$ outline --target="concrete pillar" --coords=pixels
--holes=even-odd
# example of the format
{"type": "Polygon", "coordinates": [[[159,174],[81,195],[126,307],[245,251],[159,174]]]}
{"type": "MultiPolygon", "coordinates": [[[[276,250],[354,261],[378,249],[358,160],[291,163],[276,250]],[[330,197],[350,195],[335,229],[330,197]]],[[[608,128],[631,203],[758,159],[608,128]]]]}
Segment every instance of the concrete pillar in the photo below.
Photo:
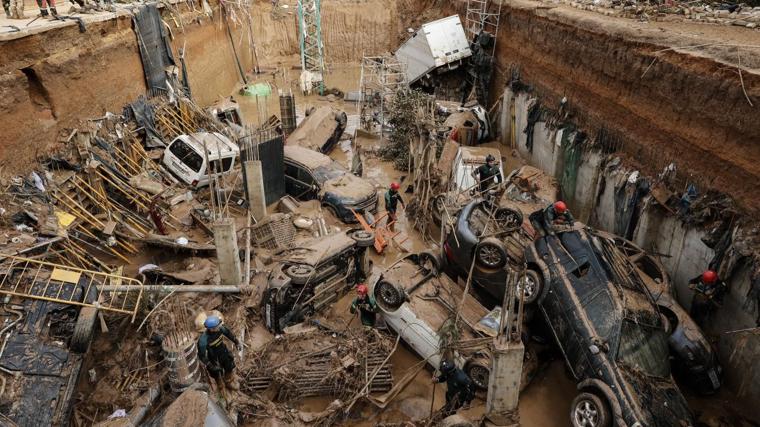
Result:
{"type": "Polygon", "coordinates": [[[239,286],[241,281],[241,270],[235,225],[234,221],[230,218],[221,219],[213,224],[214,237],[218,262],[221,284],[227,286],[239,286]]]}
{"type": "Polygon", "coordinates": [[[511,342],[500,337],[495,343],[491,366],[486,406],[486,417],[492,426],[508,426],[517,425],[519,421],[518,404],[523,363],[524,349],[522,342],[511,342]]]}
{"type": "Polygon", "coordinates": [[[263,173],[261,161],[257,160],[250,160],[243,163],[243,169],[245,181],[246,196],[252,213],[255,219],[260,222],[267,214],[264,188],[263,173]]]}

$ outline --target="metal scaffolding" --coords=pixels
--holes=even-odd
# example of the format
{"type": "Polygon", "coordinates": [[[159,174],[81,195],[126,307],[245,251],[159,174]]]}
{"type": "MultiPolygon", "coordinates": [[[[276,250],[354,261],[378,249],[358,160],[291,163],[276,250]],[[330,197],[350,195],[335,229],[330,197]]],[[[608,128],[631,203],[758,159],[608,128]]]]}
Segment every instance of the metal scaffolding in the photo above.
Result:
{"type": "Polygon", "coordinates": [[[383,132],[385,105],[398,90],[409,86],[406,77],[406,64],[397,61],[394,57],[388,56],[368,57],[364,56],[362,62],[360,84],[361,93],[358,105],[361,128],[369,131],[373,130],[375,124],[379,124],[381,137],[383,132]]]}
{"type": "Polygon", "coordinates": [[[471,41],[483,30],[493,35],[494,39],[493,48],[495,51],[495,43],[498,32],[501,8],[502,4],[502,0],[468,0],[465,21],[465,27],[468,36],[471,41]]]}
{"type": "Polygon", "coordinates": [[[324,50],[321,33],[321,25],[320,0],[298,0],[298,12],[302,71],[301,80],[301,88],[306,93],[310,93],[313,88],[317,87],[321,95],[324,90],[324,81],[323,74],[325,69],[324,60],[324,50]]]}

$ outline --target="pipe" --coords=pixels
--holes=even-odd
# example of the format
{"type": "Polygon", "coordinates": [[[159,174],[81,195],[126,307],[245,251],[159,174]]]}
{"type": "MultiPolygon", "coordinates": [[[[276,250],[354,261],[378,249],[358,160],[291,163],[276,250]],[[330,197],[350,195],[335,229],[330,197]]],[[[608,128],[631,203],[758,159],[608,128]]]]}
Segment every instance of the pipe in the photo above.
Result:
{"type": "Polygon", "coordinates": [[[151,387],[138,399],[134,407],[129,411],[128,418],[134,426],[141,425],[141,422],[148,413],[160,394],[160,389],[157,387],[151,387]]]}
{"type": "Polygon", "coordinates": [[[145,292],[186,292],[209,293],[239,293],[246,290],[248,286],[202,285],[144,285],[141,287],[134,285],[100,285],[102,286],[95,285],[99,291],[110,292],[121,292],[134,291],[140,289],[145,292]]]}

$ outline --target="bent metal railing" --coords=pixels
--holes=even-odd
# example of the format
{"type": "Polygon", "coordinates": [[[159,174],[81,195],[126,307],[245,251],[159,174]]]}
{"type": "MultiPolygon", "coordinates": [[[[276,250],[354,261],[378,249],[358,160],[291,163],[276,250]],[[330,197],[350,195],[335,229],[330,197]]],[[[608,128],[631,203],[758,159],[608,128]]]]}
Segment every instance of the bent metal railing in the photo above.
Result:
{"type": "Polygon", "coordinates": [[[134,323],[144,289],[141,281],[119,275],[94,271],[27,258],[0,254],[0,294],[4,294],[64,304],[93,307],[107,311],[130,315],[134,323]],[[107,285],[117,285],[124,291],[103,291],[101,287],[107,285]]]}

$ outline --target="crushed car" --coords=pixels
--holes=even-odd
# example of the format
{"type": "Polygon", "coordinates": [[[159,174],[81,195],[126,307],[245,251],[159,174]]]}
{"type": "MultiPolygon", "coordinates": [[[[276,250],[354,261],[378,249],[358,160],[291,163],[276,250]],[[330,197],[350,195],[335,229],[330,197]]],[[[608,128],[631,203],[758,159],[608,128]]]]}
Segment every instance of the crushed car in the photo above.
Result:
{"type": "Polygon", "coordinates": [[[325,154],[330,152],[341,138],[347,126],[347,116],[345,112],[339,112],[328,106],[322,106],[309,112],[295,130],[288,137],[286,141],[286,146],[298,146],[318,151],[325,154]]]}
{"type": "Polygon", "coordinates": [[[367,248],[374,244],[374,234],[363,230],[349,230],[314,239],[303,244],[276,254],[276,265],[271,274],[261,303],[266,327],[276,333],[280,333],[288,326],[301,322],[306,317],[337,300],[350,289],[357,281],[366,278],[368,270],[367,248]]]}
{"type": "Polygon", "coordinates": [[[353,223],[358,222],[353,212],[365,214],[377,213],[378,199],[377,192],[373,184],[367,180],[356,176],[347,171],[342,165],[325,155],[310,149],[297,146],[285,145],[284,150],[285,176],[285,187],[286,193],[300,200],[309,200],[318,199],[323,207],[332,213],[340,220],[347,223],[353,223]]]}
{"type": "Polygon", "coordinates": [[[194,188],[199,188],[209,185],[210,175],[216,175],[221,176],[230,174],[233,170],[236,160],[240,155],[240,148],[225,136],[217,132],[199,132],[191,134],[177,136],[168,146],[164,152],[162,163],[177,179],[194,188]]]}
{"type": "MultiPolygon", "coordinates": [[[[492,355],[491,350],[492,338],[497,336],[501,312],[499,308],[490,311],[480,304],[474,296],[464,293],[464,287],[440,273],[440,259],[430,251],[405,256],[389,267],[373,281],[372,290],[386,324],[394,331],[421,357],[434,369],[438,368],[443,357],[456,361],[479,389],[487,391],[490,372],[492,355]],[[455,350],[448,354],[441,350],[444,329],[448,321],[456,316],[459,305],[463,300],[461,318],[463,327],[456,343],[452,343],[455,350]]],[[[521,387],[526,386],[533,369],[524,369],[521,387]]],[[[530,366],[536,355],[531,352],[526,350],[526,367],[530,366]]]]}
{"type": "MultiPolygon", "coordinates": [[[[510,271],[522,267],[524,256],[524,248],[532,242],[532,233],[523,227],[523,218],[520,212],[513,209],[495,206],[485,199],[475,199],[463,207],[456,215],[453,227],[446,232],[443,248],[445,256],[445,271],[453,278],[468,277],[472,270],[473,289],[493,301],[501,303],[505,290],[505,284],[510,271]]],[[[533,290],[534,277],[530,275],[522,278],[526,301],[532,301],[536,296],[533,290]]]]}
{"type": "Polygon", "coordinates": [[[666,325],[674,375],[677,379],[701,395],[710,395],[716,393],[721,386],[723,369],[719,362],[717,353],[701,329],[675,298],[671,282],[661,263],[654,257],[632,242],[617,236],[599,232],[599,234],[613,240],[621,252],[625,254],[634,266],[656,303],[666,325]]]}
{"type": "Polygon", "coordinates": [[[639,274],[631,274],[638,271],[612,239],[577,223],[573,226],[562,226],[555,230],[555,234],[539,238],[525,249],[525,261],[536,279],[535,288],[538,296],[533,302],[552,332],[570,373],[578,382],[579,393],[571,403],[570,418],[572,426],[687,426],[694,425],[693,417],[683,396],[671,376],[667,330],[656,303],[639,274]]]}

